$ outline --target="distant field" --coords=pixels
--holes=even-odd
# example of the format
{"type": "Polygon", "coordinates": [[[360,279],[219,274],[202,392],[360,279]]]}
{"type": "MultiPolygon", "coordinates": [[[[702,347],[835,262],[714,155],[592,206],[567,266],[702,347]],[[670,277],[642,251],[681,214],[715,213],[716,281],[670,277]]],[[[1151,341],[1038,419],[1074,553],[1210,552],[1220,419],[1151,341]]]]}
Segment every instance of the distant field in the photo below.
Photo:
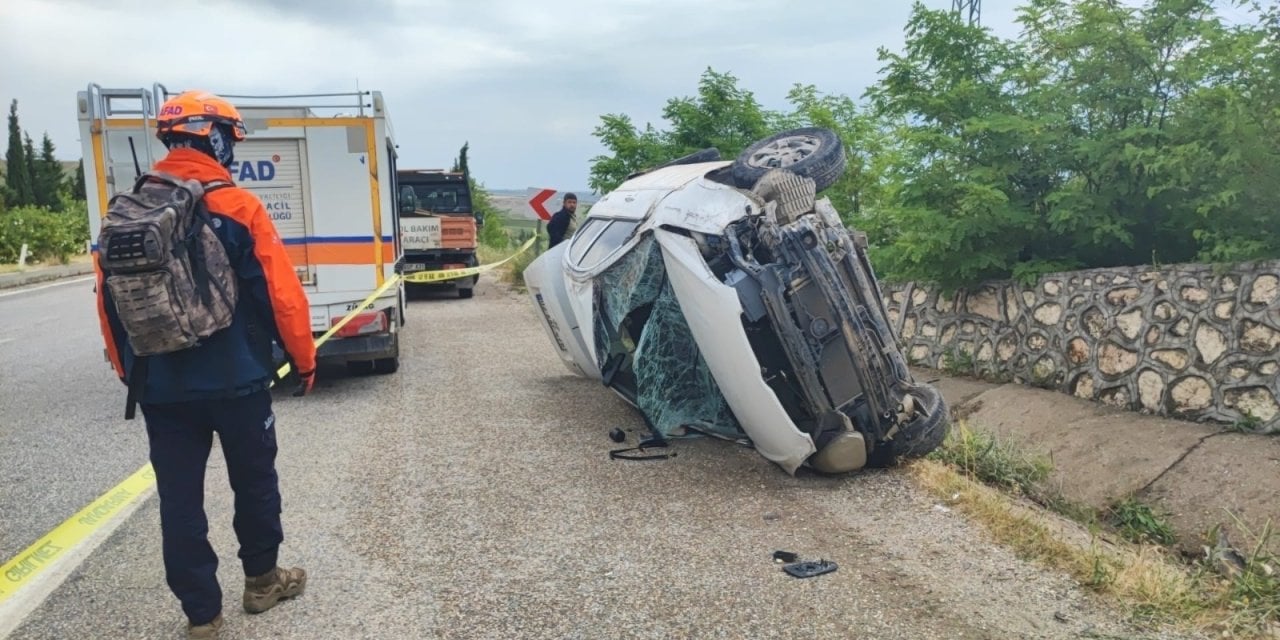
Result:
{"type": "Polygon", "coordinates": [[[510,218],[504,217],[504,223],[507,228],[513,230],[524,230],[533,231],[537,229],[539,221],[535,220],[519,218],[510,218]]]}

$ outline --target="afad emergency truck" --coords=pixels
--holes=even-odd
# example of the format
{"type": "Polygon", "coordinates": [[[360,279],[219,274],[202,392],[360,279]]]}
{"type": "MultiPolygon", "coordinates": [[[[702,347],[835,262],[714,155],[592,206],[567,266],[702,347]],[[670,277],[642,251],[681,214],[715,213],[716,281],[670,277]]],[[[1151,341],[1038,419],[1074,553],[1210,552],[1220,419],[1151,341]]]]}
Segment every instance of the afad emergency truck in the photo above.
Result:
{"type": "MultiPolygon", "coordinates": [[[[234,103],[245,121],[248,139],[236,145],[231,179],[259,197],[272,217],[309,299],[312,333],[318,338],[391,278],[402,255],[397,228],[396,147],[382,94],[377,92],[284,96],[220,96],[234,103]],[[335,115],[319,116],[316,109],[343,110],[335,115]],[[326,105],[284,101],[328,101],[326,105]]],[[[109,199],[118,191],[131,188],[140,172],[150,169],[167,151],[154,135],[156,111],[173,92],[158,83],[151,89],[109,89],[93,84],[76,95],[82,145],[91,237],[95,240],[109,199]]],[[[392,373],[399,368],[399,332],[404,323],[404,284],[398,281],[317,349],[319,360],[344,363],[355,373],[392,373]]]]}

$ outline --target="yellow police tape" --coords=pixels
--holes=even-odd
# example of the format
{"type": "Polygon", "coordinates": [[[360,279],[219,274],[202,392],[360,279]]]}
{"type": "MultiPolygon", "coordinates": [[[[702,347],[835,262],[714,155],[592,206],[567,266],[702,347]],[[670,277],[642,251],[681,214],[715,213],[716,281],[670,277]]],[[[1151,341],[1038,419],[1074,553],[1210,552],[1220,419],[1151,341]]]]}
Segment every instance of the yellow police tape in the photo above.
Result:
{"type": "Polygon", "coordinates": [[[152,466],[148,463],[133,474],[31,545],[12,559],[0,567],[0,605],[15,594],[20,588],[86,538],[102,525],[134,502],[155,484],[152,466]]]}
{"type": "MultiPolygon", "coordinates": [[[[134,473],[0,567],[0,605],[16,594],[21,587],[30,581],[134,502],[154,485],[155,477],[151,464],[147,463],[134,473]]],[[[536,236],[524,243],[516,252],[500,261],[472,268],[425,272],[391,277],[316,341],[317,346],[322,345],[366,307],[401,280],[412,282],[435,282],[475,275],[494,269],[528,250],[536,240],[536,236]]],[[[287,363],[278,372],[282,378],[288,373],[290,367],[287,363]]]]}
{"type": "MultiPolygon", "coordinates": [[[[436,282],[472,276],[497,268],[528,250],[537,239],[536,235],[529,239],[512,254],[500,261],[470,268],[419,272],[411,274],[396,274],[389,278],[377,289],[363,300],[351,311],[315,341],[317,347],[322,345],[372,303],[400,281],[419,283],[436,282]]],[[[283,378],[290,372],[291,365],[286,363],[277,370],[278,377],[283,378]]]]}

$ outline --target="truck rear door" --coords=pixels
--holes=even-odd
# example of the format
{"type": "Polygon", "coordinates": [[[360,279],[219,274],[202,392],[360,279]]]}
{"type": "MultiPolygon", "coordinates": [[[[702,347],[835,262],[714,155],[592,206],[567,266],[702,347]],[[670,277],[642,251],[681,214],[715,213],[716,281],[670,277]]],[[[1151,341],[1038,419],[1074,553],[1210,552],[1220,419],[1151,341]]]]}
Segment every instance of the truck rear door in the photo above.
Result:
{"type": "Polygon", "coordinates": [[[237,185],[250,191],[262,201],[286,247],[300,279],[307,286],[314,285],[315,279],[308,258],[308,240],[311,236],[311,207],[309,202],[310,186],[304,161],[306,141],[301,139],[268,139],[250,138],[238,144],[235,150],[236,159],[229,168],[232,178],[237,185]]]}

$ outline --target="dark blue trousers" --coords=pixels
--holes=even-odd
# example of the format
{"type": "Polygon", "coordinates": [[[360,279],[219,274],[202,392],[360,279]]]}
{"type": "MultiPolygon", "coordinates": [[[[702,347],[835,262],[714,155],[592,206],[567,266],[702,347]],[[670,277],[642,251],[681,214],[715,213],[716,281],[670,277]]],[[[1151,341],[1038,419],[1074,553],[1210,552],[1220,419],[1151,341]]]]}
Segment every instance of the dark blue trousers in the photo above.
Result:
{"type": "Polygon", "coordinates": [[[164,563],[167,582],[192,624],[206,624],[222,611],[222,592],[216,577],[218,558],[208,540],[208,523],[203,503],[205,474],[214,432],[218,434],[235,500],[233,526],[240,545],[239,554],[246,577],[265,574],[276,566],[278,548],[282,541],[281,502],[275,465],[277,446],[270,391],[263,391],[239,398],[150,405],[142,404],[150,446],[150,459],[155,472],[160,503],[164,563]]]}

